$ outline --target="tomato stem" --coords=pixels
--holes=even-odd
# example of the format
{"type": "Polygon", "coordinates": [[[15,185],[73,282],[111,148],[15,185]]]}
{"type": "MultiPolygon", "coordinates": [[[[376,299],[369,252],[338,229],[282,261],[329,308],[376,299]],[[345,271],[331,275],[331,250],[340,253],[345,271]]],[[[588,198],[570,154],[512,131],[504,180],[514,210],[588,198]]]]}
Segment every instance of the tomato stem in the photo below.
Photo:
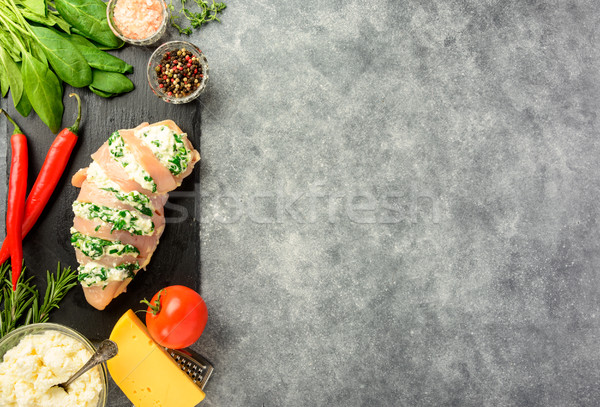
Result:
{"type": "Polygon", "coordinates": [[[155,317],[161,310],[161,297],[165,289],[161,289],[163,290],[159,291],[158,296],[155,301],[151,303],[146,299],[144,299],[139,302],[146,305],[149,307],[150,311],[144,311],[147,312],[151,312],[155,317]]]}

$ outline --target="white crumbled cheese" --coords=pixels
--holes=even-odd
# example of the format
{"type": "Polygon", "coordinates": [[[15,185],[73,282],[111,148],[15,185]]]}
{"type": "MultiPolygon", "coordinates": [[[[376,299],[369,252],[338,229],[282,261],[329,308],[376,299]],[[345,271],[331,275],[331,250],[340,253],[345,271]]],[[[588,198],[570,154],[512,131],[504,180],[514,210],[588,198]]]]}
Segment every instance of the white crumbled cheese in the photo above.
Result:
{"type": "Polygon", "coordinates": [[[168,169],[176,176],[185,169],[191,160],[191,151],[186,148],[182,140],[187,134],[179,135],[167,126],[162,126],[150,125],[135,131],[134,135],[145,143],[144,144],[150,148],[156,158],[168,169]]]}
{"type": "MultiPolygon", "coordinates": [[[[88,287],[96,285],[105,286],[114,281],[123,281],[128,278],[133,278],[134,273],[126,268],[112,267],[107,267],[101,264],[94,262],[90,262],[82,265],[78,268],[79,280],[83,285],[88,287]]],[[[138,268],[136,263],[134,269],[138,268]]]]}
{"type": "Polygon", "coordinates": [[[71,384],[68,393],[61,388],[53,386],[64,382],[91,358],[91,352],[79,341],[58,331],[47,331],[40,334],[28,335],[21,340],[18,345],[8,351],[0,364],[0,407],[60,407],[58,406],[96,407],[102,387],[102,383],[99,371],[97,367],[86,373],[71,384]]]}
{"type": "Polygon", "coordinates": [[[121,163],[128,163],[124,168],[125,172],[129,175],[130,179],[132,179],[145,189],[154,192],[156,191],[156,185],[145,169],[138,162],[131,152],[126,148],[124,152],[124,157],[121,163]]]}
{"type": "Polygon", "coordinates": [[[93,161],[88,168],[86,180],[92,182],[98,186],[98,188],[109,188],[114,189],[118,191],[123,192],[118,184],[111,180],[110,180],[108,176],[97,162],[93,161]]]}

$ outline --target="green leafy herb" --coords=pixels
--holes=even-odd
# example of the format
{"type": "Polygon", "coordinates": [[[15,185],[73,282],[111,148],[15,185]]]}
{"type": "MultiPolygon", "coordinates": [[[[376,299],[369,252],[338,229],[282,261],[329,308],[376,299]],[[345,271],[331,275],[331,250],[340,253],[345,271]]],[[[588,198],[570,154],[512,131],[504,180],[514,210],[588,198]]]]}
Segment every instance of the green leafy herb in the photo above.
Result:
{"type": "Polygon", "coordinates": [[[94,69],[92,71],[93,80],[90,85],[90,89],[95,89],[105,93],[116,94],[124,93],[132,91],[134,88],[134,84],[123,74],[116,72],[110,72],[94,69]]]}
{"type": "Polygon", "coordinates": [[[110,187],[105,188],[100,188],[108,192],[112,192],[117,199],[130,205],[145,215],[151,217],[153,216],[152,207],[149,197],[137,191],[125,192],[121,192],[117,189],[110,187]]]}
{"type": "Polygon", "coordinates": [[[0,69],[0,93],[2,97],[5,97],[8,91],[10,86],[8,81],[8,77],[6,71],[2,69],[0,69]]]}
{"type": "MultiPolygon", "coordinates": [[[[0,268],[1,286],[1,294],[2,310],[0,310],[0,338],[4,336],[19,326],[23,316],[26,311],[34,301],[35,293],[31,286],[32,277],[24,280],[24,272],[22,272],[18,280],[16,290],[12,290],[12,285],[6,276],[6,272],[11,269],[7,262],[0,268]]],[[[12,274],[9,272],[9,276],[12,274]]]]}
{"type": "Polygon", "coordinates": [[[106,255],[121,256],[128,254],[138,255],[140,253],[137,248],[129,244],[124,243],[120,241],[111,241],[86,235],[72,229],[71,242],[72,246],[79,249],[83,254],[92,259],[98,259],[106,255]]]}
{"type": "Polygon", "coordinates": [[[54,30],[44,27],[32,27],[33,31],[39,40],[43,48],[45,54],[53,69],[61,80],[75,87],[82,87],[90,85],[92,81],[92,73],[91,69],[83,55],[76,46],[59,34],[54,30]]]}
{"type": "Polygon", "coordinates": [[[58,264],[56,273],[51,273],[47,270],[46,279],[47,286],[40,306],[40,292],[32,282],[34,277],[25,278],[25,267],[19,278],[16,291],[12,291],[11,275],[9,262],[0,267],[0,338],[20,326],[36,323],[47,322],[51,311],[58,308],[61,301],[71,288],[77,285],[77,276],[76,271],[72,271],[70,267],[63,268],[58,264]]]}
{"type": "Polygon", "coordinates": [[[181,0],[181,9],[179,12],[175,10],[175,7],[172,0],[171,0],[167,6],[170,12],[170,24],[178,30],[180,34],[189,35],[192,33],[192,29],[200,29],[203,24],[206,24],[211,21],[220,21],[217,14],[221,12],[227,7],[225,3],[212,0],[212,4],[204,0],[194,0],[200,11],[195,13],[186,7],[187,0],[181,0]],[[189,21],[189,27],[183,27],[176,21],[183,16],[189,21]]]}
{"type": "Polygon", "coordinates": [[[173,155],[168,160],[168,168],[173,175],[178,175],[187,169],[188,164],[191,159],[191,155],[190,151],[186,148],[181,135],[174,133],[173,135],[175,142],[173,146],[173,155]]]}
{"type": "Polygon", "coordinates": [[[15,108],[23,117],[27,117],[33,108],[25,92],[22,93],[21,99],[17,105],[16,104],[15,108]]]}
{"type": "Polygon", "coordinates": [[[110,93],[99,90],[94,88],[90,86],[89,89],[91,91],[97,95],[105,98],[109,98],[118,95],[116,94],[110,93]]]}
{"type": "Polygon", "coordinates": [[[50,27],[56,27],[60,28],[63,32],[69,33],[71,27],[57,12],[49,9],[47,15],[41,15],[37,14],[26,8],[20,10],[21,13],[27,20],[50,27]]]}
{"type": "Polygon", "coordinates": [[[80,51],[90,66],[97,69],[110,72],[127,73],[133,73],[133,67],[122,60],[97,48],[93,43],[81,36],[74,34],[69,36],[65,34],[64,36],[80,51]]]}
{"type": "Polygon", "coordinates": [[[111,225],[111,233],[117,230],[124,230],[129,232],[134,235],[153,235],[155,225],[152,221],[146,218],[141,218],[135,215],[132,211],[121,209],[110,208],[102,205],[97,205],[92,203],[75,201],[72,205],[73,210],[76,216],[91,220],[98,220],[111,225]]]}
{"type": "Polygon", "coordinates": [[[19,102],[23,93],[23,83],[20,70],[17,64],[9,55],[4,48],[0,47],[0,67],[4,72],[6,76],[9,87],[12,89],[12,97],[15,107],[19,102]]]}
{"type": "Polygon", "coordinates": [[[22,70],[22,74],[24,86],[29,101],[40,118],[50,129],[54,133],[59,132],[64,107],[62,101],[62,87],[56,75],[49,69],[47,65],[32,56],[28,54],[24,54],[22,70]]]}
{"type": "Polygon", "coordinates": [[[101,0],[55,0],[54,2],[56,9],[64,19],[86,37],[106,46],[116,48],[120,47],[124,42],[114,35],[109,26],[106,17],[106,4],[101,0]]]}
{"type": "Polygon", "coordinates": [[[34,298],[32,309],[28,313],[27,320],[33,323],[42,323],[48,321],[50,312],[54,309],[58,309],[60,301],[62,300],[69,290],[77,285],[76,278],[76,272],[72,271],[70,267],[61,269],[60,264],[58,264],[56,274],[51,274],[48,270],[46,273],[47,284],[43,302],[39,308],[37,307],[38,301],[37,294],[34,298]]]}
{"type": "Polygon", "coordinates": [[[41,16],[46,16],[47,14],[47,9],[46,5],[45,0],[19,0],[19,4],[23,5],[27,9],[31,11],[34,14],[41,16]]]}
{"type": "Polygon", "coordinates": [[[15,109],[25,117],[33,109],[44,123],[54,132],[59,131],[63,112],[63,81],[75,87],[89,87],[96,93],[104,97],[113,96],[133,89],[133,83],[121,73],[132,73],[132,67],[121,60],[100,50],[119,48],[124,44],[111,31],[106,20],[106,4],[101,0],[0,0],[0,93],[4,98],[10,89],[15,109]],[[74,36],[74,33],[81,34],[85,37],[74,36]],[[99,74],[93,75],[92,68],[99,74]],[[113,74],[108,76],[101,73],[113,74]]]}

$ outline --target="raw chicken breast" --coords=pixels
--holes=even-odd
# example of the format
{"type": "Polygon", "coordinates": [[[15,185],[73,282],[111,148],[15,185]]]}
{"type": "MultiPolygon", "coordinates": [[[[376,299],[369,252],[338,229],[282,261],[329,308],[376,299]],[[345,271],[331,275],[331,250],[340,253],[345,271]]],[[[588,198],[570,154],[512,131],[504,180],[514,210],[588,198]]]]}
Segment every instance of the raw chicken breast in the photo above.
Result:
{"type": "Polygon", "coordinates": [[[92,156],[93,161],[91,165],[78,171],[72,178],[73,185],[82,189],[72,207],[75,214],[71,239],[79,265],[79,280],[82,284],[85,296],[89,304],[100,310],[104,309],[115,297],[126,291],[127,286],[142,268],[146,267],[156,249],[165,226],[164,207],[168,197],[167,193],[177,188],[185,177],[191,173],[200,156],[181,129],[171,119],[150,125],[144,122],[134,129],[124,129],[114,133],[92,156]]]}

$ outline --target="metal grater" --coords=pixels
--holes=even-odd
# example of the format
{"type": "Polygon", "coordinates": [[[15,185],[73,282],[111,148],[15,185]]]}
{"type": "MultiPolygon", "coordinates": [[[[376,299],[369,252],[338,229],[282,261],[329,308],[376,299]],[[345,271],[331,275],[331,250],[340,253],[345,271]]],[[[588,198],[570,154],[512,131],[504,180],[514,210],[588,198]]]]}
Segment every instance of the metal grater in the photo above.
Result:
{"type": "Polygon", "coordinates": [[[203,357],[190,349],[183,349],[177,350],[165,348],[167,352],[175,361],[179,366],[193,381],[201,390],[203,390],[214,369],[212,365],[203,357]]]}

